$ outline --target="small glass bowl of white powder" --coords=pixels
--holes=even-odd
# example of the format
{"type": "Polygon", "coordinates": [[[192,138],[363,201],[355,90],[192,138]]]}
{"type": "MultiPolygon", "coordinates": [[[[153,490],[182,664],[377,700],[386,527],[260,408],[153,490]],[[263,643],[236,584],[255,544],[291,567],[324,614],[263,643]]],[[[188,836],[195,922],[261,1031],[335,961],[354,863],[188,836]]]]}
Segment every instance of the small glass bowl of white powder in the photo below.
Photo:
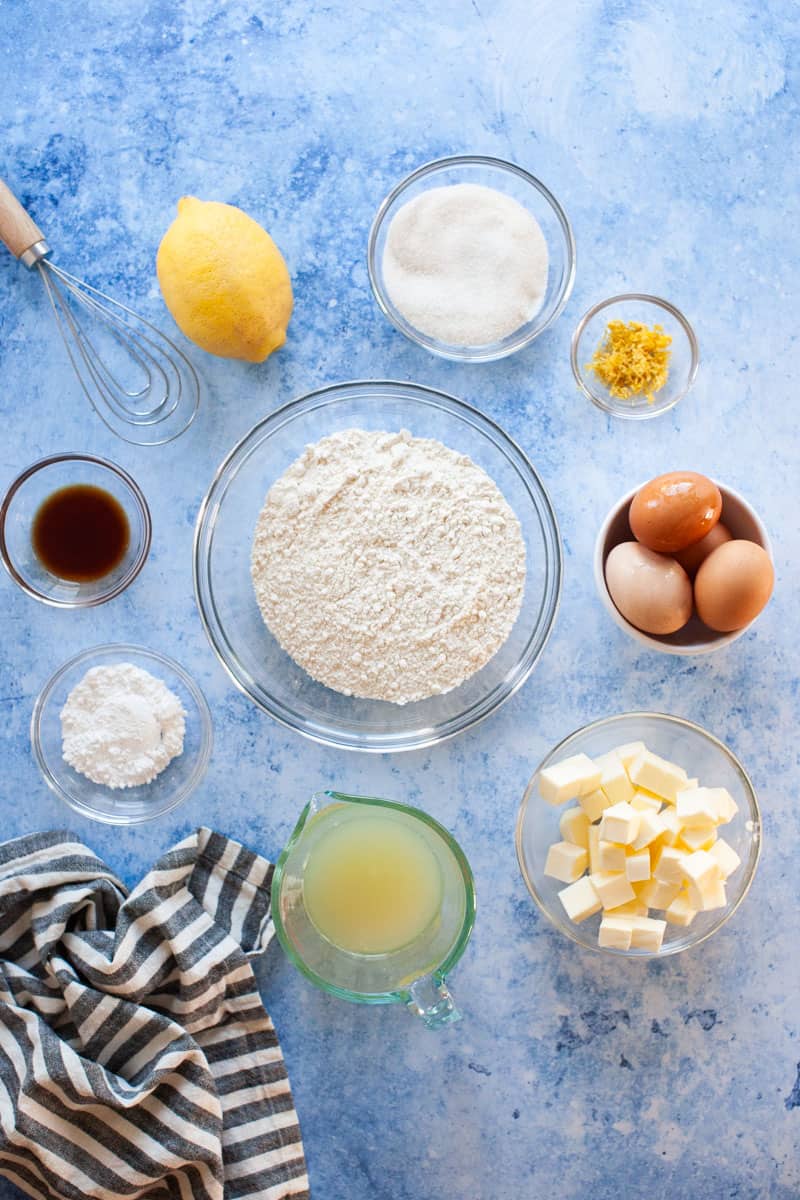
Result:
{"type": "Polygon", "coordinates": [[[368,269],[373,293],[384,314],[409,339],[441,357],[465,362],[485,362],[503,358],[529,345],[562,313],[571,292],[575,274],[575,244],[569,221],[553,194],[537,179],[519,166],[492,157],[456,156],[433,161],[417,169],[390,192],[378,210],[368,240],[368,269]]]}
{"type": "Polygon", "coordinates": [[[34,754],[48,786],[79,814],[108,824],[127,825],[145,822],[173,809],[188,797],[206,773],[213,740],[211,715],[205,698],[195,682],[179,664],[160,653],[128,644],[91,647],[65,663],[45,685],[35,704],[30,728],[34,754]]]}

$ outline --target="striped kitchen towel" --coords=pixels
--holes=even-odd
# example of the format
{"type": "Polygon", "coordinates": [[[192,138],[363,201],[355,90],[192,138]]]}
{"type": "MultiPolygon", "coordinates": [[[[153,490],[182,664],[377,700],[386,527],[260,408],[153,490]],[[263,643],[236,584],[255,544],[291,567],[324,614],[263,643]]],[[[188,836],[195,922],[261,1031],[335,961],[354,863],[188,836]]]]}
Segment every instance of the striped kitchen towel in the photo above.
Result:
{"type": "Polygon", "coordinates": [[[237,843],[202,828],[162,857],[130,895],[104,864],[81,843],[64,831],[31,835],[0,845],[0,1172],[32,1196],[76,1200],[217,1200],[250,1197],[261,1200],[309,1196],[303,1147],[287,1075],[273,1024],[262,1006],[249,957],[263,952],[273,933],[269,894],[273,865],[237,843]]]}

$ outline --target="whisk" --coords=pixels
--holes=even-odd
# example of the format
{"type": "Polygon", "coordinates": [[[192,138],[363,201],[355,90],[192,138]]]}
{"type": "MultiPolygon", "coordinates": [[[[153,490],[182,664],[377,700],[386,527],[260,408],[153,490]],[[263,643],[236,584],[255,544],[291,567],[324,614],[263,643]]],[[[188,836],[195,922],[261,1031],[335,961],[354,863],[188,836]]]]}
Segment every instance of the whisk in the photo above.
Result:
{"type": "Polygon", "coordinates": [[[170,338],[129,308],[55,265],[48,256],[51,252],[43,234],[5,183],[0,179],[0,238],[9,250],[26,267],[39,272],[71,362],[85,396],[109,429],[129,443],[140,445],[160,445],[172,441],[188,428],[197,412],[200,391],[198,375],[188,358],[170,338]],[[121,367],[129,377],[124,384],[120,381],[121,367]]]}

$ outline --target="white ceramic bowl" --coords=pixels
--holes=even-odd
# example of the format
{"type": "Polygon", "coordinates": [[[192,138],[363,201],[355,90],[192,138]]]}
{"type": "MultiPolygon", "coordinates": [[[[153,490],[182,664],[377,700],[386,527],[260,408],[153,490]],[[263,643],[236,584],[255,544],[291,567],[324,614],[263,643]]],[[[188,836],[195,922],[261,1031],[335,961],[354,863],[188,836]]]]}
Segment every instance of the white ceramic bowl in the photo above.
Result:
{"type": "MultiPolygon", "coordinates": [[[[605,563],[610,552],[618,543],[635,540],[628,521],[629,508],[635,493],[648,481],[644,481],[623,496],[612,508],[602,524],[595,543],[593,570],[596,588],[604,606],[616,624],[638,643],[651,649],[674,655],[691,656],[712,652],[730,644],[740,638],[754,622],[738,630],[728,633],[716,633],[703,624],[695,614],[681,630],[669,635],[655,635],[642,632],[625,619],[615,605],[609,593],[605,578],[605,563]]],[[[761,545],[772,559],[772,548],[765,526],[751,505],[735,490],[715,480],[723,499],[721,519],[735,538],[749,540],[761,545]]]]}

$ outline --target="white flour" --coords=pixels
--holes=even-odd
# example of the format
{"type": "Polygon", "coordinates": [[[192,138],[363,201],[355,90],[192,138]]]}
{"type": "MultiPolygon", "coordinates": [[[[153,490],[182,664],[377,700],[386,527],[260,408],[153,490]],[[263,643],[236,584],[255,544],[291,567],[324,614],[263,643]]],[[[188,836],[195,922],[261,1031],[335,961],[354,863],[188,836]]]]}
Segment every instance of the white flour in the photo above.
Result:
{"type": "Polygon", "coordinates": [[[185,712],[179,699],[160,679],[129,663],[92,667],[70,693],[61,712],[62,753],[66,762],[93,782],[115,789],[147,784],[165,769],[171,760],[182,753],[185,729],[185,712]]]}
{"type": "Polygon", "coordinates": [[[330,435],[308,448],[270,489],[256,526],[251,563],[254,588],[263,619],[283,648],[314,678],[341,693],[402,703],[450,691],[481,668],[507,639],[521,606],[525,577],[525,549],[518,520],[494,482],[468,458],[433,440],[414,438],[409,432],[391,433],[352,429],[330,435]]]}
{"type": "Polygon", "coordinates": [[[382,266],[384,282],[392,302],[411,325],[427,335],[453,346],[483,346],[503,339],[531,319],[542,306],[548,282],[548,250],[542,230],[531,213],[511,197],[483,185],[459,184],[428,189],[401,207],[389,225],[382,266]]]}

